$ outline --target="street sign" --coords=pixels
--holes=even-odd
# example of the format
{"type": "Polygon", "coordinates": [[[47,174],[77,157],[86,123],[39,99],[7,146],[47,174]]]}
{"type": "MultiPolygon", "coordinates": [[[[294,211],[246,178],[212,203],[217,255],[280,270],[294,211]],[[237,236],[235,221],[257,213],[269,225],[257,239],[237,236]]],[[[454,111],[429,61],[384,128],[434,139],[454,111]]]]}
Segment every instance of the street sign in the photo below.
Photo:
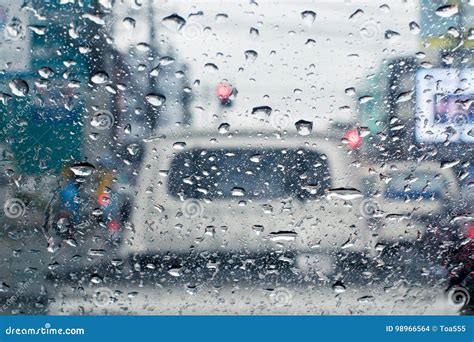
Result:
{"type": "Polygon", "coordinates": [[[436,69],[421,69],[417,72],[416,79],[416,114],[417,118],[416,127],[416,136],[418,141],[433,143],[437,143],[446,141],[457,142],[474,142],[474,69],[457,69],[440,68],[436,69]]]}

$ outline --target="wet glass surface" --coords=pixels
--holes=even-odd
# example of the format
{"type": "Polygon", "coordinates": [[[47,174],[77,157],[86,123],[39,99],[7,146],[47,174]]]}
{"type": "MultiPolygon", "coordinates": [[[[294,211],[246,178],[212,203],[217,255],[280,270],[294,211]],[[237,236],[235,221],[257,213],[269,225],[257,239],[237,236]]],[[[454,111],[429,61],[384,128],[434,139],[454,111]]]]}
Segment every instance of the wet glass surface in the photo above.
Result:
{"type": "Polygon", "coordinates": [[[0,293],[2,314],[429,314],[464,314],[472,312],[474,219],[473,214],[474,73],[472,57],[474,7],[472,1],[424,0],[390,1],[158,1],[68,0],[36,1],[1,0],[0,5],[0,205],[0,293]]]}

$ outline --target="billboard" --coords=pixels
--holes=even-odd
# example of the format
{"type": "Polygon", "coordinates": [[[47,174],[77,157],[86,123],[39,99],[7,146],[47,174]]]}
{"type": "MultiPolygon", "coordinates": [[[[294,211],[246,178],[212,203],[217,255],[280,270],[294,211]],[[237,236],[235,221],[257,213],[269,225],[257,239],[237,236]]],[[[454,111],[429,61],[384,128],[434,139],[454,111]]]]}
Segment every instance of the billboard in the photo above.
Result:
{"type": "Polygon", "coordinates": [[[438,68],[436,69],[422,69],[417,72],[416,79],[416,136],[418,141],[432,143],[441,143],[446,141],[455,142],[474,142],[474,69],[458,69],[438,68]]]}

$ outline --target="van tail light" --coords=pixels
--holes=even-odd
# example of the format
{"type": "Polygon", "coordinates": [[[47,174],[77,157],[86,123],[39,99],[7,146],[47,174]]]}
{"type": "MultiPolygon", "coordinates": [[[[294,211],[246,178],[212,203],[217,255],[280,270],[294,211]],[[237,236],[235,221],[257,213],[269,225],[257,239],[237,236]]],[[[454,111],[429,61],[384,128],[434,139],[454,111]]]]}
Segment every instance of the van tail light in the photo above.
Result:
{"type": "Polygon", "coordinates": [[[359,148],[362,144],[362,140],[363,140],[362,136],[359,134],[359,130],[356,128],[354,128],[349,130],[344,134],[343,138],[343,142],[348,144],[349,148],[355,149],[359,148]]]}
{"type": "Polygon", "coordinates": [[[467,237],[474,240],[474,222],[472,223],[470,223],[467,229],[466,234],[467,237]]]}

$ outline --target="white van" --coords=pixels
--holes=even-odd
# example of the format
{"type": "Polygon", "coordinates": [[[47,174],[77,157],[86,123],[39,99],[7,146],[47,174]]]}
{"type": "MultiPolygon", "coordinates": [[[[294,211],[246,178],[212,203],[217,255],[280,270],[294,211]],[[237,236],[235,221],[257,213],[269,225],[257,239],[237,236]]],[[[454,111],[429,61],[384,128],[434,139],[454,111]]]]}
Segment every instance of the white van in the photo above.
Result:
{"type": "Polygon", "coordinates": [[[337,251],[362,251],[371,245],[371,234],[359,209],[364,195],[358,190],[362,184],[355,175],[358,171],[356,159],[340,141],[295,135],[281,137],[275,133],[245,133],[222,135],[195,132],[188,134],[164,133],[148,144],[142,169],[140,174],[132,220],[134,229],[125,230],[121,250],[123,256],[171,253],[177,255],[188,255],[192,252],[263,254],[273,251],[292,252],[301,255],[330,255],[337,251]]]}

